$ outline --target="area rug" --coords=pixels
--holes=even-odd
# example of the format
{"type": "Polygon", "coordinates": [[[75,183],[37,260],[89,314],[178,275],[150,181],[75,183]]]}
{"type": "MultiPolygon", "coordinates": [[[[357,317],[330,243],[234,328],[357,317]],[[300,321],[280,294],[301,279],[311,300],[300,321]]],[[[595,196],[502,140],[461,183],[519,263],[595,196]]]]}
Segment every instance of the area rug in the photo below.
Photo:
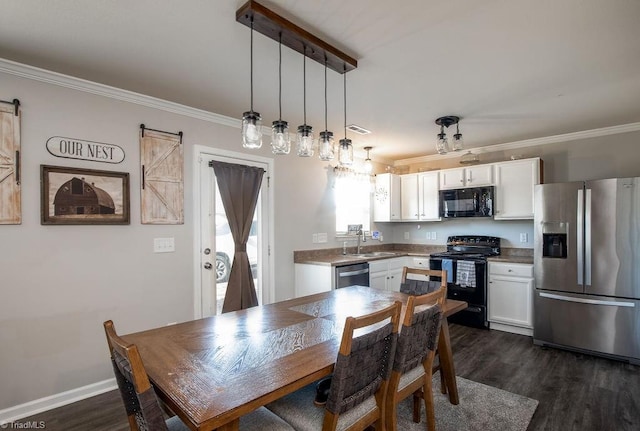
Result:
{"type": "MultiPolygon", "coordinates": [[[[440,393],[440,384],[439,375],[435,374],[433,382],[436,425],[437,431],[525,431],[538,405],[538,401],[519,395],[462,378],[457,376],[457,381],[460,403],[456,406],[451,404],[446,396],[440,393]]],[[[426,431],[424,404],[421,409],[422,422],[418,425],[412,421],[412,398],[410,397],[400,404],[398,408],[398,431],[426,431]]]]}

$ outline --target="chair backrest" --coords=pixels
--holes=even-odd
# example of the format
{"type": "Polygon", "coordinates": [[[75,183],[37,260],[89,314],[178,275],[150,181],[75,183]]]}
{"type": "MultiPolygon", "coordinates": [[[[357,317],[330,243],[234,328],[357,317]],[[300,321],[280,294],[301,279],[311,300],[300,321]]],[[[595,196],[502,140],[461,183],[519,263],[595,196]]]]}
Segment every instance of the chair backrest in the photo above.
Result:
{"type": "Polygon", "coordinates": [[[446,285],[431,293],[419,296],[412,296],[408,298],[407,306],[399,337],[393,365],[393,370],[402,374],[413,369],[434,355],[437,345],[443,314],[443,305],[446,298],[446,285]]]}
{"type": "Polygon", "coordinates": [[[374,395],[382,418],[385,395],[396,347],[401,309],[403,304],[397,300],[394,304],[382,310],[360,317],[347,317],[340,348],[334,369],[331,387],[326,405],[325,422],[329,420],[337,421],[337,416],[357,406],[374,395]],[[364,328],[364,334],[354,337],[354,330],[364,328]]]}
{"type": "Polygon", "coordinates": [[[154,390],[147,375],[138,350],[135,345],[127,343],[117,335],[112,320],[103,323],[115,376],[128,417],[131,431],[149,430],[166,431],[167,427],[162,411],[154,390]]]}
{"type": "Polygon", "coordinates": [[[435,270],[411,268],[404,266],[403,271],[400,288],[400,292],[412,295],[422,295],[433,292],[442,287],[446,288],[447,284],[447,274],[446,270],[435,270]],[[416,279],[407,278],[409,274],[416,275],[420,278],[416,279]],[[441,277],[440,281],[431,280],[431,277],[441,277]]]}

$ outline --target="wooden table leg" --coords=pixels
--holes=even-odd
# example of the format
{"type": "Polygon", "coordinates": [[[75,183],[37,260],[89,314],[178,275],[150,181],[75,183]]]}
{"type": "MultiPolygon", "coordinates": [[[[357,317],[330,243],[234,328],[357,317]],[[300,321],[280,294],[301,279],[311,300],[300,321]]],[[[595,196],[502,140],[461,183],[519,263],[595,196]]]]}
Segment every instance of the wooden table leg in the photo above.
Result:
{"type": "Polygon", "coordinates": [[[446,389],[448,393],[451,404],[458,405],[459,401],[457,385],[454,365],[447,320],[445,316],[442,321],[441,329],[438,342],[438,350],[440,365],[440,370],[441,374],[444,378],[446,389]]]}
{"type": "Polygon", "coordinates": [[[217,431],[238,431],[239,429],[239,419],[236,419],[218,428],[217,427],[217,431]]]}

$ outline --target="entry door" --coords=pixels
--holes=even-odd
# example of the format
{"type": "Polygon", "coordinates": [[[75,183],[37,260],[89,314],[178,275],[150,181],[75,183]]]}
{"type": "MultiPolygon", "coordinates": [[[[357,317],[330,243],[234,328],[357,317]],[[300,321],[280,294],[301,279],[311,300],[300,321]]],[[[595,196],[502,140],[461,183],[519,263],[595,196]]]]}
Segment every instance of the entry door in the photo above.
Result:
{"type": "MultiPolygon", "coordinates": [[[[216,160],[230,163],[261,167],[268,172],[268,166],[263,163],[225,156],[201,155],[199,163],[200,175],[200,245],[199,249],[201,314],[204,317],[220,314],[224,302],[229,274],[233,264],[235,245],[221,199],[214,171],[209,165],[209,161],[216,160]]],[[[268,283],[268,234],[269,228],[268,217],[269,211],[268,174],[264,175],[247,245],[247,252],[254,277],[254,282],[259,303],[263,304],[265,296],[265,287],[268,283]]]]}

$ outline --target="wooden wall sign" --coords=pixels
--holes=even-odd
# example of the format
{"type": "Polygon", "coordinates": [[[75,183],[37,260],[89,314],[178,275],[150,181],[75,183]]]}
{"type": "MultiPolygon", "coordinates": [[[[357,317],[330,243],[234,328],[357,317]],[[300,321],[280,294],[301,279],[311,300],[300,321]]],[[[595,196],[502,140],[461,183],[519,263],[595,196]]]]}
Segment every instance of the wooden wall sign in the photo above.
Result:
{"type": "Polygon", "coordinates": [[[48,139],[46,143],[46,147],[49,153],[57,157],[84,160],[107,163],[117,164],[122,162],[125,157],[125,153],[123,149],[117,145],[83,140],[71,138],[55,136],[48,139]]]}
{"type": "Polygon", "coordinates": [[[184,214],[183,203],[184,199],[183,184],[183,157],[182,132],[177,134],[150,129],[141,124],[140,137],[140,154],[142,175],[141,184],[141,224],[184,224],[184,214]]]}
{"type": "Polygon", "coordinates": [[[21,224],[21,199],[20,176],[20,118],[19,101],[15,98],[13,102],[8,102],[0,101],[0,224],[21,224]]]}

